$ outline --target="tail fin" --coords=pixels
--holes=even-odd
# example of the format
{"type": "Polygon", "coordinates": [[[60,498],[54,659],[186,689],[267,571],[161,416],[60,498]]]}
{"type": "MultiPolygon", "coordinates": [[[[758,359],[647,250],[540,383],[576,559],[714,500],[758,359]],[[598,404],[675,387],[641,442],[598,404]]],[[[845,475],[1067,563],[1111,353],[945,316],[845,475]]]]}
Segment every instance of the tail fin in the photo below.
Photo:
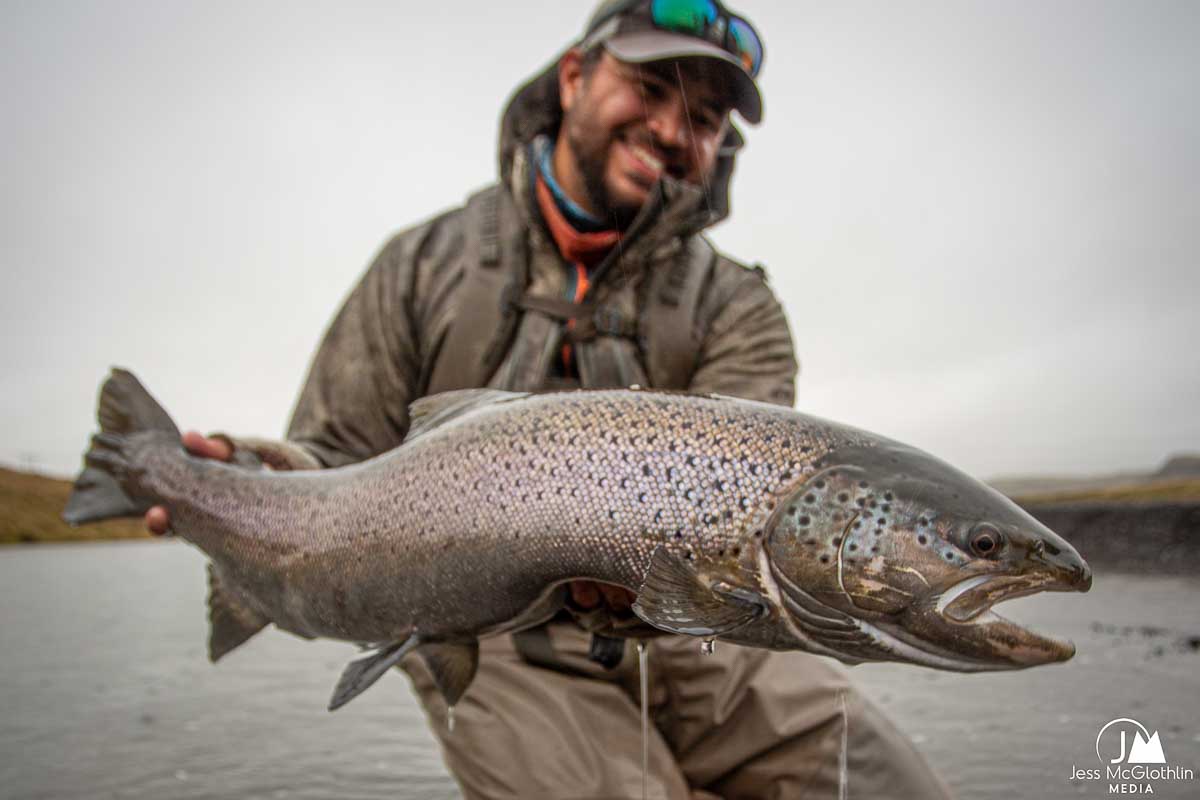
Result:
{"type": "Polygon", "coordinates": [[[125,446],[132,435],[152,430],[178,438],[180,432],[164,409],[149,394],[133,374],[124,369],[114,368],[101,389],[97,414],[101,432],[93,437],[91,447],[84,456],[85,466],[77,478],[62,516],[65,521],[73,525],[115,517],[140,515],[154,503],[150,499],[131,496],[124,483],[130,465],[125,456],[125,446]]]}

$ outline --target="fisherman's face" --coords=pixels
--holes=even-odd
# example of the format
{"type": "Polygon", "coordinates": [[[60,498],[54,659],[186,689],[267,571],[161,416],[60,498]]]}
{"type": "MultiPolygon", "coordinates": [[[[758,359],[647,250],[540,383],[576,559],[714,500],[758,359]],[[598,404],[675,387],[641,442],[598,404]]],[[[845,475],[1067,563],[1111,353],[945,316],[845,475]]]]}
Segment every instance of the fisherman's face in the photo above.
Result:
{"type": "Polygon", "coordinates": [[[614,220],[620,228],[629,222],[645,202],[656,181],[664,175],[700,186],[716,165],[719,146],[726,133],[729,104],[723,84],[723,67],[712,59],[697,58],[662,61],[639,65],[623,63],[605,51],[589,73],[583,68],[581,53],[570,51],[560,64],[560,89],[564,118],[555,158],[555,174],[569,194],[597,217],[614,220]]]}

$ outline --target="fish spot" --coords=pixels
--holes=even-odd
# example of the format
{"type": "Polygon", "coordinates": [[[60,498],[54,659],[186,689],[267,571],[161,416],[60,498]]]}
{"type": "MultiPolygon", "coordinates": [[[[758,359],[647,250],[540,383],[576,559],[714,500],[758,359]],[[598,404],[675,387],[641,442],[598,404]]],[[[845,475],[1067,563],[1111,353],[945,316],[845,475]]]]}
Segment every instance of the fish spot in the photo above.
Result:
{"type": "Polygon", "coordinates": [[[798,522],[800,526],[804,527],[809,525],[811,520],[808,515],[804,515],[799,518],[798,522]]]}
{"type": "Polygon", "coordinates": [[[839,493],[837,497],[840,502],[847,502],[849,499],[849,495],[844,492],[839,493]]]}
{"type": "Polygon", "coordinates": [[[824,480],[819,480],[814,484],[817,489],[824,489],[826,484],[824,480]]]}
{"type": "Polygon", "coordinates": [[[885,492],[884,496],[885,500],[890,501],[894,500],[894,494],[890,491],[886,492],[885,492]]]}
{"type": "Polygon", "coordinates": [[[807,504],[814,504],[816,499],[814,494],[810,493],[805,496],[804,500],[807,504]]]}
{"type": "Polygon", "coordinates": [[[851,542],[848,546],[848,550],[851,551],[856,551],[857,549],[857,545],[851,542]]]}
{"type": "Polygon", "coordinates": [[[918,536],[918,542],[923,545],[927,544],[928,538],[923,534],[918,536]]]}
{"type": "Polygon", "coordinates": [[[822,554],[819,558],[820,563],[829,563],[831,557],[827,554],[822,554]]]}
{"type": "Polygon", "coordinates": [[[864,488],[865,489],[869,487],[869,484],[865,481],[860,481],[859,484],[858,484],[860,488],[864,488]]]}
{"type": "Polygon", "coordinates": [[[673,535],[675,540],[680,540],[683,538],[683,534],[682,529],[677,529],[673,535]]]}
{"type": "Polygon", "coordinates": [[[840,546],[841,542],[841,537],[834,537],[832,541],[833,546],[837,547],[840,546]]]}

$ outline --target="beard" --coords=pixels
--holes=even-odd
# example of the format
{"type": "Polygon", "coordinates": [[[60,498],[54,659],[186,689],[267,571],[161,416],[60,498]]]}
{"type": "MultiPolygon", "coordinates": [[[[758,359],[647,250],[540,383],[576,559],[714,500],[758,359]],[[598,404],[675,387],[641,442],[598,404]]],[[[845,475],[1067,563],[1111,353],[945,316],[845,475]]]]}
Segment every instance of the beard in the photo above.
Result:
{"type": "Polygon", "coordinates": [[[594,126],[589,126],[576,115],[569,113],[563,123],[567,146],[577,166],[590,204],[602,214],[606,222],[611,220],[617,230],[625,230],[641,210],[641,205],[621,201],[613,197],[605,182],[605,172],[607,164],[607,156],[611,138],[601,133],[594,133],[594,126]]]}

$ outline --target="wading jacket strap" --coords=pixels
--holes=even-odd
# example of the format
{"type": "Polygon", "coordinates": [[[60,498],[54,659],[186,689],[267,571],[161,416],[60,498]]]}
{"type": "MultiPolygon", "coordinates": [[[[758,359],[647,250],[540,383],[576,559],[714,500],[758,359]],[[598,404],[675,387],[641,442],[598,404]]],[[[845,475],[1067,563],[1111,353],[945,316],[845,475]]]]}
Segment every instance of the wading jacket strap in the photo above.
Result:
{"type": "MultiPolygon", "coordinates": [[[[696,322],[702,289],[709,283],[718,254],[706,241],[695,235],[650,276],[641,309],[622,308],[620,303],[573,302],[560,296],[540,295],[526,290],[527,273],[523,246],[508,240],[502,248],[500,231],[512,224],[499,219],[502,212],[512,213],[499,185],[475,194],[467,203],[462,284],[459,290],[463,305],[474,313],[456,316],[438,353],[426,391],[432,393],[488,385],[499,367],[521,314],[534,313],[557,322],[556,336],[580,350],[581,384],[592,388],[638,384],[680,390],[688,389],[699,358],[702,333],[696,322]],[[603,337],[623,339],[624,343],[594,342],[603,337]]],[[[527,376],[517,377],[516,368],[490,385],[524,389],[543,388],[546,378],[540,357],[527,376]]]]}

